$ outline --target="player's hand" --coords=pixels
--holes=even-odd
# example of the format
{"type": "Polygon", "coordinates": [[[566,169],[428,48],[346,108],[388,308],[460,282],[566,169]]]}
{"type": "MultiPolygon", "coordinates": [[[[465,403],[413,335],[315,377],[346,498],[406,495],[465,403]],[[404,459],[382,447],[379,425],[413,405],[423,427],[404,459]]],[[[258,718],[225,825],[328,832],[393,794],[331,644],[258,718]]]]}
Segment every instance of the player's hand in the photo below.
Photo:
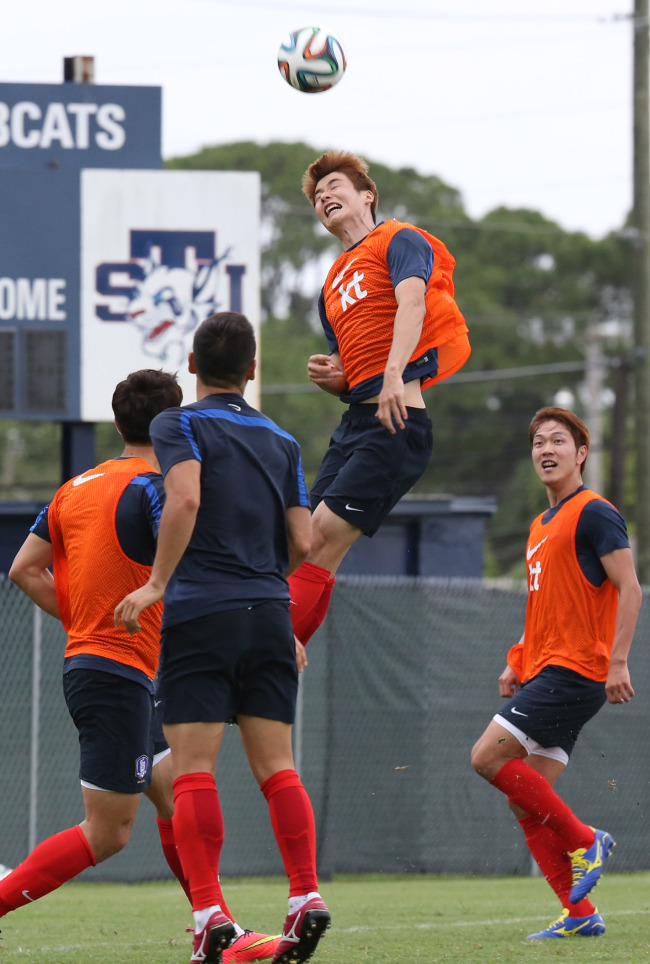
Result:
{"type": "Polygon", "coordinates": [[[631,682],[627,663],[623,664],[610,664],[609,673],[605,687],[608,700],[610,703],[617,704],[629,702],[635,695],[631,682]]]}
{"type": "Polygon", "coordinates": [[[141,612],[161,599],[163,595],[163,591],[151,586],[147,583],[139,589],[129,593],[114,609],[114,624],[118,629],[121,622],[129,634],[133,635],[141,630],[139,619],[141,612]]]}
{"type": "Polygon", "coordinates": [[[408,417],[407,409],[404,400],[404,383],[402,377],[398,375],[391,375],[385,371],[382,389],[378,397],[378,407],[376,416],[391,434],[396,434],[396,427],[403,430],[405,426],[404,424],[408,417]]]}
{"type": "Polygon", "coordinates": [[[348,384],[344,372],[334,364],[330,356],[323,354],[316,354],[309,357],[307,368],[308,377],[314,384],[331,394],[339,396],[348,390],[348,384]]]}
{"type": "Polygon", "coordinates": [[[294,634],[297,670],[301,674],[308,664],[308,661],[306,653],[306,648],[298,639],[294,634]]]}
{"type": "Polygon", "coordinates": [[[519,678],[513,669],[507,664],[499,678],[499,695],[503,698],[510,698],[521,689],[521,683],[519,678]]]}

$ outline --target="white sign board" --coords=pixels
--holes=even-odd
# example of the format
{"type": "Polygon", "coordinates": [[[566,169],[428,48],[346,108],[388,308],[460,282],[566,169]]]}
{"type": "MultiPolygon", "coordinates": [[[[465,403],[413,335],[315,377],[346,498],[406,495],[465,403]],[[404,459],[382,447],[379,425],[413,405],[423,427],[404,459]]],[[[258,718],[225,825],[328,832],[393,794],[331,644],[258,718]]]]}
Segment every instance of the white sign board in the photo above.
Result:
{"type": "MultiPolygon", "coordinates": [[[[112,421],[111,398],[116,384],[131,372],[146,367],[179,373],[185,404],[194,401],[194,379],[187,371],[187,357],[197,325],[216,311],[230,310],[243,312],[254,326],[259,346],[260,298],[259,229],[260,213],[260,178],[257,172],[215,172],[89,169],[81,171],[81,242],[80,417],[83,422],[112,421]]],[[[259,381],[255,381],[245,397],[259,408],[259,381]]]]}

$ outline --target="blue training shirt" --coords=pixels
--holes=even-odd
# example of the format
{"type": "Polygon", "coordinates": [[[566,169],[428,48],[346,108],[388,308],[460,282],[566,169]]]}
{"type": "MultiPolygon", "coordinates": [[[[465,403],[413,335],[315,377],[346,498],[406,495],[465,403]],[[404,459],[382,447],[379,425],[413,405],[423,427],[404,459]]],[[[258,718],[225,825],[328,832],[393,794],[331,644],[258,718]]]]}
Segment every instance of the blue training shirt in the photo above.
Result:
{"type": "Polygon", "coordinates": [[[201,500],[191,540],[167,587],[164,598],[163,627],[216,612],[246,607],[271,599],[289,599],[288,586],[284,575],[290,563],[285,511],[292,507],[309,505],[298,442],[236,393],[216,393],[190,405],[164,410],[153,421],[149,431],[164,476],[177,463],[194,459],[201,463],[201,500]]]}

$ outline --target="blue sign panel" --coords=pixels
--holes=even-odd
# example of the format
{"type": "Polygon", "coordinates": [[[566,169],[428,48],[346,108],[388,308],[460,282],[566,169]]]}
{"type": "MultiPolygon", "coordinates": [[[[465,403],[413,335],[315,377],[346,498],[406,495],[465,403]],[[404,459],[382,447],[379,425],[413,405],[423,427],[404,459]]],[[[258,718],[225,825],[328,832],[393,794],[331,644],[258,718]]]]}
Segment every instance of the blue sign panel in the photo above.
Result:
{"type": "Polygon", "coordinates": [[[0,417],[78,419],[79,403],[80,226],[79,187],[80,171],[46,169],[38,172],[14,170],[3,171],[0,185],[0,417]]]}
{"type": "Polygon", "coordinates": [[[71,83],[57,84],[0,84],[0,168],[35,168],[42,170],[47,167],[161,169],[161,87],[134,87],[71,83]]]}

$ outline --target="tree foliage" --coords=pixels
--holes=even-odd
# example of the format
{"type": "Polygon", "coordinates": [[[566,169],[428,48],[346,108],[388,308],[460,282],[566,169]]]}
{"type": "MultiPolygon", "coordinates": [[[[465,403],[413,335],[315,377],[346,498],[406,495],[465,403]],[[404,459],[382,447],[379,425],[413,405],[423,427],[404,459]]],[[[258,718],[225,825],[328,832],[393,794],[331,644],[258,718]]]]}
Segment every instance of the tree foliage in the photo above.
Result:
{"type": "MultiPolygon", "coordinates": [[[[629,355],[631,249],[622,232],[596,241],[579,232],[567,232],[535,210],[498,208],[477,221],[467,216],[460,192],[437,177],[408,168],[393,169],[366,157],[379,190],[379,217],[410,221],[442,238],[456,258],[456,299],[468,321],[473,351],[462,372],[427,392],[427,405],[434,423],[434,459],[415,492],[496,496],[500,507],[491,524],[491,555],[498,571],[508,571],[519,557],[530,518],[545,497],[530,468],[527,425],[539,406],[553,403],[559,390],[572,392],[575,410],[589,421],[598,415],[599,405],[584,394],[587,349],[597,338],[606,363],[625,362],[629,355]]],[[[321,227],[301,189],[301,175],[322,150],[306,144],[241,142],[204,148],[200,153],[166,162],[169,169],[258,171],[261,177],[262,343],[263,409],[300,441],[308,481],[312,480],[342,407],[340,402],[310,385],[305,371],[308,355],[327,350],[317,317],[317,295],[328,267],[339,251],[338,242],[321,227]]],[[[43,477],[42,463],[26,467],[6,454],[0,473],[6,482],[15,479],[22,496],[43,477]]],[[[18,430],[23,439],[34,437],[34,449],[42,456],[49,432],[24,424],[18,430]]],[[[5,437],[5,454],[16,450],[15,423],[0,423],[0,435],[5,437]]],[[[98,433],[98,449],[115,444],[108,426],[98,433]]],[[[632,511],[629,490],[620,508],[632,511]]],[[[612,387],[611,368],[606,369],[605,385],[612,387]]],[[[604,422],[607,440],[609,409],[605,407],[604,422]]]]}

